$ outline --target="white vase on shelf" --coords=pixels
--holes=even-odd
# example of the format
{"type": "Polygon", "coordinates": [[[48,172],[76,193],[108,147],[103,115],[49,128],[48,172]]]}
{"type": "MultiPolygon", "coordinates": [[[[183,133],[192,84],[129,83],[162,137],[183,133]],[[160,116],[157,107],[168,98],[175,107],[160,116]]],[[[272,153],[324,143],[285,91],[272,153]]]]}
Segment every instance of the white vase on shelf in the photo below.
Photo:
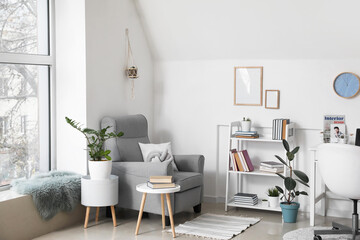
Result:
{"type": "Polygon", "coordinates": [[[251,131],[251,121],[241,121],[241,130],[244,131],[251,131]]]}
{"type": "Polygon", "coordinates": [[[268,196],[269,202],[269,207],[271,208],[275,208],[279,206],[279,199],[278,195],[277,197],[268,196]]]}

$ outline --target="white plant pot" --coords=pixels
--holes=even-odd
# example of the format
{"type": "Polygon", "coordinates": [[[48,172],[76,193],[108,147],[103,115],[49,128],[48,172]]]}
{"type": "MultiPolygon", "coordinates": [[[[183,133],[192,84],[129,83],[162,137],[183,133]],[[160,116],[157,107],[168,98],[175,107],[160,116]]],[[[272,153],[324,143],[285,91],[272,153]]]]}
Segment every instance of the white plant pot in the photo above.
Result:
{"type": "Polygon", "coordinates": [[[105,179],[109,179],[111,173],[112,165],[112,161],[110,160],[105,160],[97,161],[89,160],[89,170],[91,179],[96,180],[105,179]]]}
{"type": "Polygon", "coordinates": [[[244,131],[251,131],[251,121],[241,121],[241,130],[244,131]]]}
{"type": "Polygon", "coordinates": [[[274,197],[268,196],[269,206],[271,208],[275,208],[279,206],[279,197],[274,197]]]}

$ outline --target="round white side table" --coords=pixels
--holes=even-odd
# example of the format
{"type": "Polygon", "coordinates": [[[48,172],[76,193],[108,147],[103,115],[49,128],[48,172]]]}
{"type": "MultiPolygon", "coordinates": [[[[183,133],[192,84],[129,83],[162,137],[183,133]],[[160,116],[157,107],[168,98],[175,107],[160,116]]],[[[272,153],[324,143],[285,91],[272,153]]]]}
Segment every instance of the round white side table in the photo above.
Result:
{"type": "Polygon", "coordinates": [[[98,223],[99,209],[101,207],[105,207],[110,206],[112,215],[113,223],[114,227],[116,227],[116,219],[114,205],[117,205],[118,201],[118,176],[110,175],[110,179],[97,180],[93,180],[88,176],[83,176],[81,179],[81,204],[86,206],[86,214],[85,219],[84,228],[87,228],[89,217],[90,207],[96,207],[96,213],[95,222],[98,223]]]}
{"type": "Polygon", "coordinates": [[[180,187],[181,186],[177,185],[173,188],[171,188],[153,189],[147,186],[147,183],[143,183],[136,186],[136,190],[143,193],[142,199],[139,212],[135,235],[138,235],[138,233],[142,217],[147,194],[161,194],[162,219],[162,225],[164,230],[165,228],[165,218],[164,197],[164,193],[166,196],[166,198],[168,209],[172,232],[174,239],[176,236],[174,226],[173,215],[170,198],[170,193],[180,192],[180,187]]]}

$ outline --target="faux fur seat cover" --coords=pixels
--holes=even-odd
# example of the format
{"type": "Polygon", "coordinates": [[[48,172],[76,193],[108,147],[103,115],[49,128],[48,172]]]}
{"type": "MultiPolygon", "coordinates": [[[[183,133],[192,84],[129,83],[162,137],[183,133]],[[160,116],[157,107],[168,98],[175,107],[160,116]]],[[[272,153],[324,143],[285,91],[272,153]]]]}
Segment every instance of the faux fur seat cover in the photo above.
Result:
{"type": "Polygon", "coordinates": [[[17,179],[12,182],[12,189],[20,194],[31,195],[35,205],[41,217],[45,220],[49,220],[60,211],[71,211],[80,203],[81,193],[81,176],[75,173],[62,171],[53,171],[46,173],[40,173],[35,175],[29,179],[17,179]]]}

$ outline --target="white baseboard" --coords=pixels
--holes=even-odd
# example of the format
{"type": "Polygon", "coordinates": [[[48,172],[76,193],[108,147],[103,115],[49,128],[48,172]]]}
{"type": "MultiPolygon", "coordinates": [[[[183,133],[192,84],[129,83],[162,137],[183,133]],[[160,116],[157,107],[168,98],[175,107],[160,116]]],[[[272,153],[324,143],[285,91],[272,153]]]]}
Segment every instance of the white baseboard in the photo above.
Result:
{"type": "MultiPolygon", "coordinates": [[[[329,207],[326,211],[327,216],[336,217],[347,218],[351,218],[352,214],[351,209],[347,210],[341,210],[330,208],[329,207]]],[[[225,197],[208,196],[204,196],[203,199],[204,202],[209,203],[225,203],[225,197]]],[[[309,213],[310,209],[310,207],[311,206],[307,205],[303,207],[303,212],[309,213]]],[[[321,209],[316,209],[316,214],[317,214],[321,215],[320,210],[321,209]]]]}
{"type": "Polygon", "coordinates": [[[203,199],[204,202],[211,203],[225,203],[225,197],[208,196],[207,196],[204,196],[203,199]]]}

